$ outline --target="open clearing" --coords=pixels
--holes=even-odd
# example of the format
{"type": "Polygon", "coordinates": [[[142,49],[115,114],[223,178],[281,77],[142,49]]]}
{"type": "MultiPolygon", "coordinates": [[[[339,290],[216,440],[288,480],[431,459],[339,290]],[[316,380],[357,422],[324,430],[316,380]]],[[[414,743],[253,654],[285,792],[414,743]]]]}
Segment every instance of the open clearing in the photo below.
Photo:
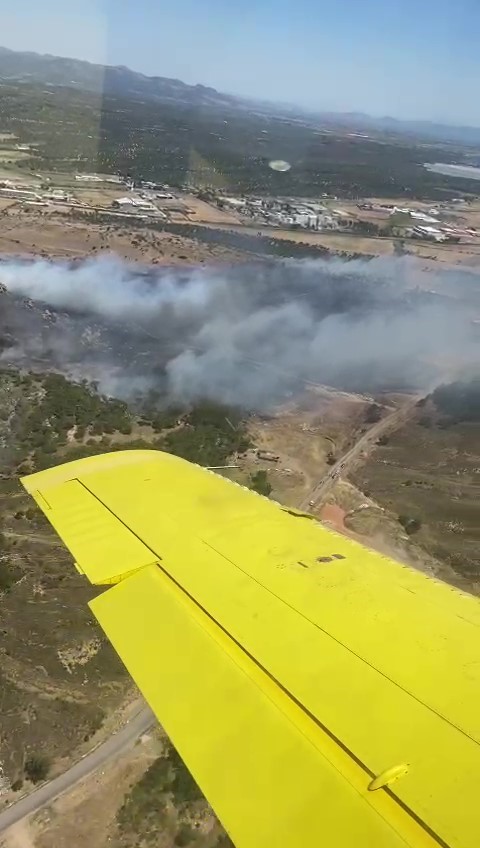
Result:
{"type": "Polygon", "coordinates": [[[76,257],[97,256],[107,253],[113,253],[120,258],[152,264],[214,264],[224,262],[232,263],[245,260],[245,254],[225,246],[204,243],[191,237],[146,229],[129,229],[128,221],[117,222],[113,225],[85,223],[69,220],[67,216],[42,215],[37,212],[20,210],[9,201],[4,210],[0,232],[0,253],[7,255],[39,255],[45,257],[76,257]]]}

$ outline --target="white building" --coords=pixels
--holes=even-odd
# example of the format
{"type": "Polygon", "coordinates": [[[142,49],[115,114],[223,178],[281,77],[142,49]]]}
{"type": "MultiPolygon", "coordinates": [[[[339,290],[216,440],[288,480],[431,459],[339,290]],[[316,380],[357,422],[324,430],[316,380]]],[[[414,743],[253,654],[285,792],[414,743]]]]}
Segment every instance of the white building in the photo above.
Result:
{"type": "Polygon", "coordinates": [[[143,211],[153,213],[158,213],[157,209],[150,201],[135,197],[123,197],[113,201],[112,206],[117,209],[128,210],[143,211]]]}
{"type": "Polygon", "coordinates": [[[447,237],[440,229],[427,225],[423,226],[419,225],[413,228],[412,233],[414,236],[428,240],[439,242],[446,241],[447,237]]]}

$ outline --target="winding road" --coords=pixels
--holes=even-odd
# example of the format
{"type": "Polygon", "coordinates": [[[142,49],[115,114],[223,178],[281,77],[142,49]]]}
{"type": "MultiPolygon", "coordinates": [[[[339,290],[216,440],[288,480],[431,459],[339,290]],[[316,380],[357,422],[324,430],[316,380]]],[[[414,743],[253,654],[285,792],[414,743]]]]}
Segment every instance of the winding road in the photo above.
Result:
{"type": "Polygon", "coordinates": [[[146,707],[134,715],[124,727],[82,758],[64,773],[44,784],[0,813],[0,832],[4,831],[28,816],[46,806],[62,794],[71,789],[78,783],[111,760],[130,748],[142,734],[148,731],[157,721],[151,709],[146,707]]]}

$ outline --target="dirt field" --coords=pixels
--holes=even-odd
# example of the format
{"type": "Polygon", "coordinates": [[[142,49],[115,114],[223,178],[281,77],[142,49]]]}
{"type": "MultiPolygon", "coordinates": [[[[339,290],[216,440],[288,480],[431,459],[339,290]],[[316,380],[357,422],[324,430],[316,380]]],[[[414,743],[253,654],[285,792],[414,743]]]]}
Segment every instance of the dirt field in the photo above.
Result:
{"type": "Polygon", "coordinates": [[[192,195],[182,195],[182,198],[187,206],[189,211],[188,217],[192,222],[222,223],[226,224],[230,223],[235,224],[239,224],[239,218],[233,212],[221,209],[216,206],[207,203],[192,195]]]}
{"type": "Polygon", "coordinates": [[[414,537],[414,542],[432,556],[445,563],[443,578],[476,593],[480,592],[480,577],[478,505],[480,501],[480,487],[478,472],[480,467],[479,428],[476,424],[457,424],[442,428],[422,424],[421,415],[392,435],[387,445],[376,450],[353,476],[353,482],[385,508],[395,518],[402,514],[420,519],[422,526],[414,537]]]}
{"type": "Polygon", "coordinates": [[[224,472],[242,484],[249,475],[261,469],[267,471],[269,481],[272,486],[272,498],[290,506],[298,506],[328,469],[327,454],[341,454],[355,438],[362,425],[368,402],[361,396],[311,389],[305,392],[296,405],[285,405],[269,416],[254,417],[250,420],[249,433],[256,447],[255,451],[249,451],[239,470],[224,472]],[[278,457],[278,462],[258,458],[257,450],[266,451],[278,457]]]}
{"type": "Polygon", "coordinates": [[[46,257],[75,257],[96,256],[111,252],[126,260],[165,265],[181,264],[228,263],[244,261],[245,254],[227,247],[206,244],[191,238],[150,230],[129,230],[128,222],[111,225],[102,225],[72,221],[66,216],[43,215],[36,211],[21,210],[10,202],[1,213],[0,240],[0,255],[38,255],[46,257]]]}

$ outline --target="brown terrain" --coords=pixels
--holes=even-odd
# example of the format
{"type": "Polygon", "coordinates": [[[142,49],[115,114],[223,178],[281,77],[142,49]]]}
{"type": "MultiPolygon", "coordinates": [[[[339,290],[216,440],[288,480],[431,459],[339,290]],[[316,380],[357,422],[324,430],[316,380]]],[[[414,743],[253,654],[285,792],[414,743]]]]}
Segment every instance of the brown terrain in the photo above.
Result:
{"type": "Polygon", "coordinates": [[[161,265],[178,265],[232,263],[245,260],[245,254],[227,247],[205,244],[193,238],[147,229],[137,230],[128,228],[128,223],[110,225],[78,222],[68,219],[68,215],[50,214],[44,217],[37,212],[9,208],[0,213],[0,255],[39,255],[45,257],[60,257],[69,258],[95,256],[112,253],[123,259],[161,265]]]}

